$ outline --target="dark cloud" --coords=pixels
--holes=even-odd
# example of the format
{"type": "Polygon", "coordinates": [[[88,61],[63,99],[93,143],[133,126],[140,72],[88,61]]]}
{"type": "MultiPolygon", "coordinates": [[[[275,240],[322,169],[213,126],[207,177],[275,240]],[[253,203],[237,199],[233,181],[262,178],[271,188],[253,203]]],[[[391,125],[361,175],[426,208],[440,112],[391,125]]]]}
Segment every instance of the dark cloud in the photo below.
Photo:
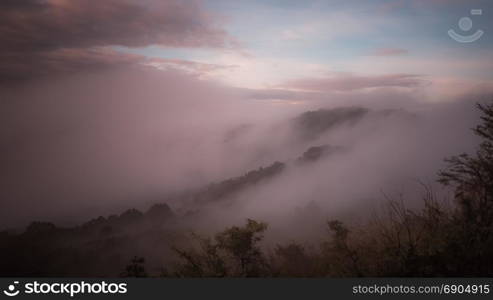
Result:
{"type": "Polygon", "coordinates": [[[215,20],[204,11],[196,1],[180,1],[176,0],[156,1],[114,0],[49,0],[47,1],[29,1],[25,3],[21,1],[11,2],[0,2],[0,35],[3,51],[33,51],[50,50],[62,48],[88,47],[114,45],[137,47],[155,44],[174,47],[225,47],[230,41],[226,32],[219,28],[215,20]]]}
{"type": "Polygon", "coordinates": [[[237,88],[237,92],[238,92],[246,98],[256,100],[311,100],[314,98],[324,96],[317,92],[311,92],[295,91],[284,89],[255,89],[237,88]]]}
{"type": "Polygon", "coordinates": [[[110,49],[99,48],[89,49],[82,49],[64,48],[52,51],[34,52],[27,55],[24,53],[15,53],[0,56],[0,84],[9,84],[21,82],[34,78],[46,78],[55,75],[71,74],[76,72],[85,71],[92,71],[96,70],[134,65],[146,61],[142,56],[119,53],[110,49]]]}
{"type": "Polygon", "coordinates": [[[150,66],[164,70],[180,70],[192,75],[202,76],[221,69],[232,68],[236,66],[212,64],[178,59],[170,59],[148,58],[143,56],[118,52],[109,48],[93,48],[85,49],[64,48],[51,51],[46,51],[38,53],[33,53],[28,56],[22,54],[13,54],[3,57],[2,64],[0,68],[0,84],[10,84],[21,83],[34,78],[49,78],[55,75],[62,75],[102,70],[110,68],[122,68],[126,67],[137,68],[145,68],[145,66],[150,66]]]}
{"type": "Polygon", "coordinates": [[[71,71],[89,68],[112,66],[138,62],[143,59],[133,55],[124,55],[105,49],[109,46],[141,47],[151,45],[159,45],[167,47],[234,47],[236,42],[221,28],[217,17],[208,14],[197,1],[181,1],[177,0],[155,1],[120,0],[40,0],[18,1],[0,1],[0,39],[2,43],[0,47],[0,82],[29,78],[37,75],[54,74],[63,71],[71,71]]]}

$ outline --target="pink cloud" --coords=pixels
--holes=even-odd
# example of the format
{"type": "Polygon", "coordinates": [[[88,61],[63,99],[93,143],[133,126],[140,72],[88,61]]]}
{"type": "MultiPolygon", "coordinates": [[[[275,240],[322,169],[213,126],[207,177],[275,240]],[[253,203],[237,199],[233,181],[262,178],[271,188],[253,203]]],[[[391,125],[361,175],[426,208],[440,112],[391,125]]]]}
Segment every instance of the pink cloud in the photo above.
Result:
{"type": "Polygon", "coordinates": [[[148,60],[147,64],[156,67],[160,69],[174,69],[183,70],[193,74],[202,75],[210,73],[219,70],[236,68],[238,66],[232,65],[225,65],[206,63],[199,62],[179,59],[170,59],[154,58],[148,60]]]}
{"type": "Polygon", "coordinates": [[[396,56],[408,54],[409,52],[408,50],[401,48],[377,48],[371,52],[371,55],[376,56],[396,56]]]}
{"type": "Polygon", "coordinates": [[[285,88],[312,91],[322,91],[326,92],[333,91],[350,91],[368,88],[391,87],[401,87],[408,88],[417,87],[426,82],[418,75],[408,74],[391,74],[389,75],[359,76],[353,75],[344,75],[321,78],[306,78],[289,81],[282,85],[281,87],[285,88]]]}

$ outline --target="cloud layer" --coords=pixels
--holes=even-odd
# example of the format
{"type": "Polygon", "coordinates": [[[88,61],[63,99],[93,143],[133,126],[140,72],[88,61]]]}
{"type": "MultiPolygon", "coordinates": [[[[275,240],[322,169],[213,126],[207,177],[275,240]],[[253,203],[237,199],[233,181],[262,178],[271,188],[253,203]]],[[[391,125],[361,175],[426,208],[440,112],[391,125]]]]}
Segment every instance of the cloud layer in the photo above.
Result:
{"type": "Polygon", "coordinates": [[[426,81],[419,76],[411,74],[400,74],[378,75],[369,76],[359,75],[341,75],[322,78],[303,78],[289,81],[283,85],[284,88],[288,88],[311,91],[347,91],[358,90],[368,88],[393,87],[398,87],[411,88],[420,86],[426,81]]]}
{"type": "Polygon", "coordinates": [[[405,49],[399,48],[376,48],[371,54],[371,55],[376,56],[395,56],[408,54],[409,51],[405,49]]]}
{"type": "Polygon", "coordinates": [[[156,1],[114,0],[99,1],[93,0],[84,1],[74,0],[40,0],[14,1],[0,1],[0,39],[2,43],[0,50],[0,82],[28,78],[42,74],[110,66],[139,62],[143,59],[134,55],[120,54],[104,48],[111,46],[142,47],[150,45],[158,45],[166,47],[205,47],[220,48],[233,47],[236,43],[220,26],[218,20],[205,11],[198,1],[180,1],[176,0],[156,1]]]}

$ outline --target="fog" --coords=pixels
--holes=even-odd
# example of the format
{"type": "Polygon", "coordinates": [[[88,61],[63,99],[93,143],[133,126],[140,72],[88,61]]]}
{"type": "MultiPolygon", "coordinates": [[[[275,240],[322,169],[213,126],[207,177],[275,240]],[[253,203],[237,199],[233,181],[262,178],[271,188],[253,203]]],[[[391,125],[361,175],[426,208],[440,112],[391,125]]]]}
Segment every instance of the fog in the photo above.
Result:
{"type": "MultiPolygon", "coordinates": [[[[445,203],[452,200],[451,190],[436,183],[438,170],[445,168],[444,158],[464,152],[471,153],[477,144],[477,138],[471,134],[471,128],[476,124],[478,117],[473,104],[467,100],[452,103],[412,105],[409,111],[404,109],[390,111],[383,114],[378,109],[372,110],[355,124],[335,128],[321,135],[317,139],[277,148],[277,154],[281,157],[296,158],[310,146],[327,144],[341,146],[344,150],[339,153],[333,153],[315,162],[300,166],[294,160],[288,161],[287,170],[277,177],[266,183],[261,184],[237,196],[233,205],[214,207],[198,227],[205,228],[212,226],[217,231],[224,227],[225,222],[229,226],[240,223],[247,218],[267,220],[271,226],[268,233],[271,239],[276,241],[280,238],[286,241],[295,240],[303,241],[318,237],[325,232],[324,223],[329,219],[342,219],[350,222],[363,224],[376,213],[380,213],[383,204],[390,199],[403,200],[407,207],[417,209],[422,206],[425,188],[431,188],[439,200],[445,203]]],[[[371,103],[367,103],[363,106],[371,108],[371,103]]]]}
{"type": "MultiPolygon", "coordinates": [[[[379,205],[383,193],[394,196],[404,195],[411,205],[418,205],[422,188],[419,182],[432,185],[437,192],[446,194],[447,190],[435,184],[437,171],[444,166],[443,158],[463,152],[472,152],[477,142],[470,129],[478,122],[478,114],[473,103],[487,99],[477,94],[431,101],[417,88],[372,88],[362,92],[327,93],[318,95],[288,91],[287,100],[264,97],[252,97],[252,90],[227,87],[184,72],[136,67],[129,67],[110,71],[88,72],[62,78],[32,81],[0,90],[0,133],[1,161],[0,218],[2,227],[22,227],[34,220],[44,220],[63,225],[74,225],[100,215],[119,213],[131,207],[145,209],[154,203],[166,201],[168,195],[203,187],[279,161],[287,164],[281,174],[252,186],[231,197],[226,206],[220,203],[199,207],[204,213],[195,223],[213,230],[253,217],[271,223],[274,233],[282,231],[287,225],[308,229],[312,219],[314,224],[327,217],[348,216],[358,217],[379,205]],[[363,107],[369,111],[353,122],[343,122],[307,138],[302,137],[295,125],[297,118],[306,111],[339,107],[363,107]],[[315,162],[301,165],[296,161],[308,148],[321,145],[337,146],[344,150],[323,157],[315,162]],[[321,218],[299,218],[306,211],[317,214],[321,218]]],[[[175,199],[170,205],[178,211],[187,211],[187,204],[175,199]]]]}

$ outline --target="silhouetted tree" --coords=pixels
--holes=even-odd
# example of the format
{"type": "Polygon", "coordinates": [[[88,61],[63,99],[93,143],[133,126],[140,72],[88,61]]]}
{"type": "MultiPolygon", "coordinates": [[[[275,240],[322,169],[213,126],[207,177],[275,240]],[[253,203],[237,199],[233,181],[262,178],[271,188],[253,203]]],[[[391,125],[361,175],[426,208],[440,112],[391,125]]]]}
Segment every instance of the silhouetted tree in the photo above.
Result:
{"type": "Polygon", "coordinates": [[[258,276],[262,274],[262,270],[265,266],[265,262],[264,257],[258,245],[258,243],[263,239],[263,233],[267,228],[267,224],[248,219],[247,224],[243,227],[234,226],[220,233],[215,237],[218,247],[226,252],[236,263],[239,268],[239,274],[242,276],[258,276]]]}
{"type": "Polygon", "coordinates": [[[131,263],[126,267],[125,271],[122,275],[122,277],[146,277],[148,276],[145,270],[144,263],[145,265],[145,259],[142,257],[140,257],[135,256],[131,259],[131,263]]]}
{"type": "Polygon", "coordinates": [[[340,220],[333,220],[327,222],[332,238],[330,241],[322,245],[325,250],[325,254],[329,256],[330,269],[337,269],[336,272],[341,272],[336,275],[363,276],[359,259],[359,255],[356,249],[350,245],[348,240],[350,231],[340,220]],[[339,268],[334,268],[335,265],[339,265],[339,268]]]}
{"type": "Polygon", "coordinates": [[[459,202],[459,208],[465,221],[470,224],[474,224],[481,227],[489,227],[493,221],[493,104],[482,105],[478,103],[478,107],[481,111],[483,115],[481,116],[482,124],[477,125],[474,129],[475,134],[481,138],[481,142],[475,155],[463,154],[446,159],[449,165],[447,169],[440,172],[440,182],[446,185],[453,185],[455,188],[455,194],[456,198],[459,202]]]}
{"type": "Polygon", "coordinates": [[[474,155],[463,154],[446,159],[449,165],[447,169],[440,172],[440,182],[446,185],[455,186],[455,197],[458,205],[453,225],[455,229],[449,245],[449,249],[462,254],[463,265],[456,271],[465,275],[493,275],[493,102],[485,105],[479,104],[477,105],[482,114],[481,118],[482,122],[473,129],[474,133],[482,139],[478,149],[474,155]]]}
{"type": "Polygon", "coordinates": [[[268,266],[264,256],[258,244],[263,239],[263,233],[267,228],[267,224],[248,219],[246,225],[242,227],[234,226],[223,231],[215,235],[214,241],[208,238],[204,238],[194,235],[194,239],[199,242],[199,249],[182,250],[175,247],[173,249],[178,255],[182,262],[178,267],[177,276],[198,277],[221,277],[225,276],[242,277],[262,276],[267,273],[268,266]]]}

